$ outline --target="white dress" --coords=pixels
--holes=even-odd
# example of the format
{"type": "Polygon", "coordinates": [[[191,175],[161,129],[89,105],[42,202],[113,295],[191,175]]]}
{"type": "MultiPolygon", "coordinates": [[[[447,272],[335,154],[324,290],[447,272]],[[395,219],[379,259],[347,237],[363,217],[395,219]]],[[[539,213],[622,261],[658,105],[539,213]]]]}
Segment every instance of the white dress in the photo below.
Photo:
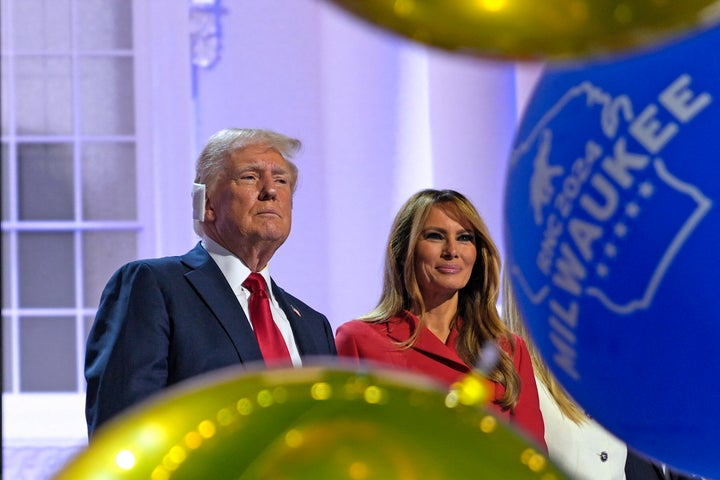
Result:
{"type": "Polygon", "coordinates": [[[550,459],[572,479],[583,480],[625,480],[625,466],[627,454],[626,444],[615,437],[596,422],[589,418],[585,421],[578,425],[568,418],[564,416],[544,385],[536,377],[541,411],[543,416],[545,431],[545,438],[550,459]]]}

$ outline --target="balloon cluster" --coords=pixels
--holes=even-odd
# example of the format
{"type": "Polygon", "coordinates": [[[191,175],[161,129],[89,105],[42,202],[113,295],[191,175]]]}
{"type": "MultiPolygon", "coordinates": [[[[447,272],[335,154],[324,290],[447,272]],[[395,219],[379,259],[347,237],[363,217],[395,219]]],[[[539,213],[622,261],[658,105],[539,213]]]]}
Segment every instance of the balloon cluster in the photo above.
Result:
{"type": "Polygon", "coordinates": [[[471,376],[447,393],[424,378],[378,369],[368,373],[331,365],[261,371],[230,370],[209,374],[170,390],[122,415],[99,430],[88,446],[59,473],[57,480],[85,478],[104,479],[290,479],[299,480],[325,478],[356,480],[402,478],[431,478],[439,480],[465,478],[492,479],[502,478],[557,480],[565,478],[534,446],[481,407],[488,395],[484,384],[471,376]]]}

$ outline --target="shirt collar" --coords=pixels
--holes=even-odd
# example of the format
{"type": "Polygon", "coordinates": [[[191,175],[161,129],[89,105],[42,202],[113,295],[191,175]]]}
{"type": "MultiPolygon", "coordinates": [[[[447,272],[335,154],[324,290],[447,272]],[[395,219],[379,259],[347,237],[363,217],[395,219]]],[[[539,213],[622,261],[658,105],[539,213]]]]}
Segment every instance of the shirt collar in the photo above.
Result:
{"type": "MultiPolygon", "coordinates": [[[[252,271],[243,263],[241,259],[206,235],[202,239],[201,244],[216,263],[236,294],[241,293],[242,284],[252,271]]],[[[265,280],[268,287],[270,297],[274,301],[274,297],[268,263],[264,269],[259,272],[265,280]]]]}

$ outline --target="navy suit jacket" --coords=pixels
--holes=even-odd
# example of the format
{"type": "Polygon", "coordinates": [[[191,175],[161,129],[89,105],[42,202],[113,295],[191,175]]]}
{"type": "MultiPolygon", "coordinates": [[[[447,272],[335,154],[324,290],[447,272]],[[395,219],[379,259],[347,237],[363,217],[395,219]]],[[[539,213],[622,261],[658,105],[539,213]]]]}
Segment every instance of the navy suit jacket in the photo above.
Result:
{"type": "MultiPolygon", "coordinates": [[[[203,247],[199,244],[184,256],[134,261],[123,266],[112,276],[102,294],[98,311],[87,341],[85,364],[85,375],[87,382],[86,415],[89,436],[101,424],[121,411],[166,387],[198,375],[228,366],[262,361],[261,351],[250,325],[232,289],[217,265],[203,247]]],[[[273,280],[272,287],[276,299],[289,319],[301,357],[337,355],[332,329],[326,317],[278,287],[273,280]]]]}

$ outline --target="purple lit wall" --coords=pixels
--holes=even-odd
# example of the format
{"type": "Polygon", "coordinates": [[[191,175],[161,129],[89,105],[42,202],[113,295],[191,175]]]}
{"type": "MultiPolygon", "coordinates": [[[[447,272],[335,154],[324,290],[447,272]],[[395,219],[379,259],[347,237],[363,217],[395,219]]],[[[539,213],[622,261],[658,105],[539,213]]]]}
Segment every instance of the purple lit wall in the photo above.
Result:
{"type": "Polygon", "coordinates": [[[271,263],[271,272],[280,285],[325,313],[335,326],[372,309],[380,293],[384,248],[391,221],[402,202],[413,192],[425,187],[454,188],[468,195],[479,209],[502,250],[501,212],[506,160],[517,120],[517,69],[514,63],[489,61],[452,54],[409,41],[355,19],[328,2],[316,0],[274,0],[259,2],[223,0],[221,59],[213,69],[198,70],[196,93],[196,132],[197,150],[213,132],[226,127],[267,127],[300,138],[305,146],[297,160],[302,173],[295,201],[293,232],[271,263]]]}

